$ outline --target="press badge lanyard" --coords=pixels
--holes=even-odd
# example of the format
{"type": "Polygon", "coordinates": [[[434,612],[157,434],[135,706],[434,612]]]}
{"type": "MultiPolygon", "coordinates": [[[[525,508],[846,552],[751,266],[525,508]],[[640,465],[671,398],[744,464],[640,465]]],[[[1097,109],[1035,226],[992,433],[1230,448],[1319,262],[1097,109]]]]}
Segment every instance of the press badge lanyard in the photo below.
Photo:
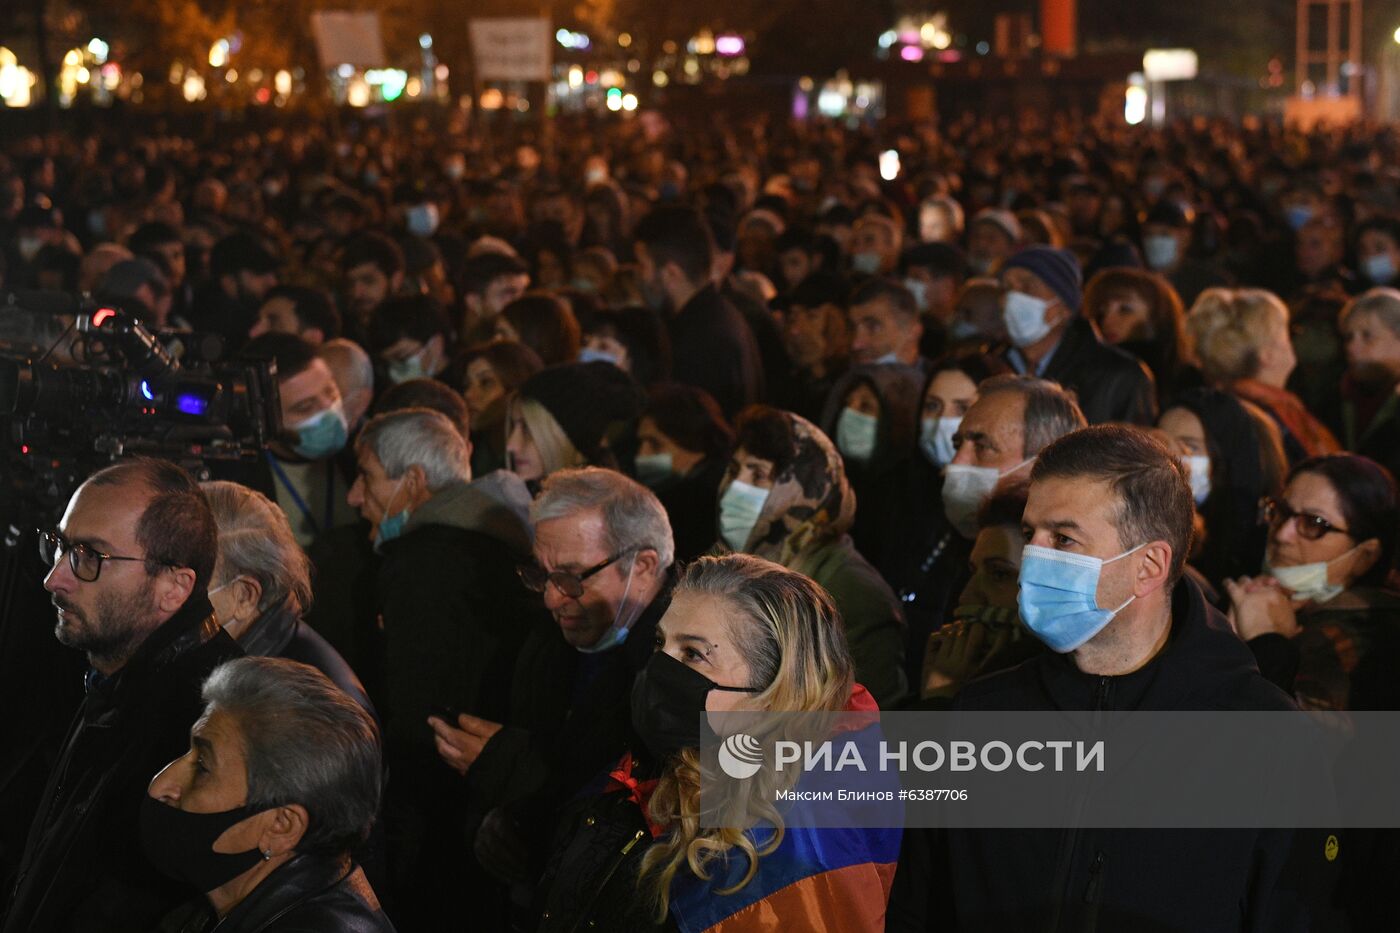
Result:
{"type": "Polygon", "coordinates": [[[299,492],[292,483],[275,456],[270,452],[266,452],[266,457],[276,477],[288,492],[294,503],[303,514],[315,533],[319,534],[323,527],[329,528],[332,523],[334,508],[334,486],[333,463],[327,462],[327,481],[324,526],[317,522],[311,510],[299,492]]]}

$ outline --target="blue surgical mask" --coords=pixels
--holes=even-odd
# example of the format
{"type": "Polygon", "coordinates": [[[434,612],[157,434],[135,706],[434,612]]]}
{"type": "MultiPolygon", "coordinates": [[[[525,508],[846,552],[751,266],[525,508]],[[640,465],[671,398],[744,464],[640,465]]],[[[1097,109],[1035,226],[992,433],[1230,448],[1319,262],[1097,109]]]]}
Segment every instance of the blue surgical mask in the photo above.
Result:
{"type": "Polygon", "coordinates": [[[848,458],[859,463],[868,462],[874,455],[877,445],[879,421],[877,417],[863,413],[848,407],[842,410],[836,425],[836,444],[841,453],[848,458]]]}
{"type": "Polygon", "coordinates": [[[438,228],[440,217],[437,205],[432,202],[426,202],[410,207],[406,217],[407,230],[413,235],[420,238],[427,238],[432,236],[438,228]]]}
{"type": "Polygon", "coordinates": [[[867,275],[876,275],[880,272],[884,256],[876,252],[861,252],[853,255],[851,261],[852,270],[857,273],[867,275]]]}
{"type": "Polygon", "coordinates": [[[1292,205],[1285,209],[1285,218],[1288,225],[1294,232],[1298,231],[1312,219],[1313,211],[1311,207],[1306,205],[1292,205]]]}
{"type": "Polygon", "coordinates": [[[1189,476],[1189,481],[1195,503],[1199,506],[1204,503],[1211,493],[1211,461],[1208,455],[1186,455],[1181,458],[1182,463],[1186,466],[1189,476]]]}
{"type": "Polygon", "coordinates": [[[904,279],[903,283],[906,289],[913,295],[918,311],[922,313],[929,311],[927,283],[920,279],[909,277],[904,279]]]}
{"type": "Polygon", "coordinates": [[[406,476],[400,479],[385,508],[386,514],[380,521],[374,535],[373,549],[378,553],[382,545],[401,536],[408,522],[410,511],[406,508],[396,513],[388,514],[390,506],[398,496],[406,476]]]}
{"type": "Polygon", "coordinates": [[[615,355],[590,347],[584,347],[579,350],[578,362],[582,363],[595,362],[604,362],[620,368],[618,359],[615,355]]]}
{"type": "Polygon", "coordinates": [[[1097,603],[1097,590],[1103,566],[1129,556],[1144,547],[1145,542],[1108,560],[1032,545],[1025,546],[1020,570],[1018,603],[1021,619],[1038,638],[1057,653],[1067,653],[1078,649],[1098,634],[1113,618],[1133,601],[1134,595],[1114,609],[1101,609],[1097,603]]]}
{"type": "Polygon", "coordinates": [[[759,519],[770,493],[770,489],[763,489],[734,479],[719,501],[720,512],[719,519],[721,538],[733,551],[742,551],[759,519]]]}
{"type": "Polygon", "coordinates": [[[1177,239],[1169,234],[1144,236],[1143,244],[1145,261],[1150,268],[1156,271],[1162,271],[1170,268],[1176,263],[1179,252],[1179,245],[1177,239]]]}
{"type": "Polygon", "coordinates": [[[1046,315],[1051,303],[1022,292],[1013,290],[1006,293],[1003,311],[1003,317],[1012,343],[1020,349],[1034,344],[1045,338],[1053,329],[1046,319],[1046,315]]]}
{"type": "Polygon", "coordinates": [[[627,601],[634,573],[637,555],[634,554],[628,574],[626,586],[613,621],[609,628],[597,642],[590,646],[574,646],[580,653],[595,654],[611,649],[625,642],[631,626],[640,614],[642,607],[629,605],[627,601]]]}
{"type": "Polygon", "coordinates": [[[337,400],[332,406],[291,427],[297,433],[298,441],[293,449],[299,456],[311,460],[323,459],[331,456],[343,449],[348,439],[348,425],[341,401],[337,400]]]}
{"type": "Polygon", "coordinates": [[[1389,253],[1380,253],[1362,259],[1362,270],[1368,280],[1377,285],[1387,285],[1395,280],[1397,273],[1396,265],[1389,253]]]}
{"type": "Polygon", "coordinates": [[[669,452],[647,455],[637,455],[634,460],[635,470],[638,481],[649,487],[655,487],[661,485],[674,474],[673,455],[669,452]]]}
{"type": "Polygon", "coordinates": [[[892,351],[882,355],[873,361],[873,365],[896,365],[901,362],[896,352],[892,351]]]}
{"type": "Polygon", "coordinates": [[[389,381],[395,385],[415,379],[428,377],[430,375],[424,365],[424,359],[429,349],[425,346],[416,353],[401,360],[394,361],[387,364],[386,371],[389,381]]]}
{"type": "Polygon", "coordinates": [[[962,422],[962,417],[926,417],[921,421],[920,448],[928,460],[936,466],[947,466],[956,454],[953,438],[962,422]]]}

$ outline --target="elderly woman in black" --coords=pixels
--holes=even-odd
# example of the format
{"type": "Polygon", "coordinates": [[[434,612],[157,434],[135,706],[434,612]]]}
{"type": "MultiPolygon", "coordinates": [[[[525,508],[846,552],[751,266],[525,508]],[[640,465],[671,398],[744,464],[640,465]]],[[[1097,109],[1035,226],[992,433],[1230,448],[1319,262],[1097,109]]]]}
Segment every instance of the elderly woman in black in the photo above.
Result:
{"type": "Polygon", "coordinates": [[[380,734],[369,715],[322,674],[309,666],[284,659],[249,657],[228,662],[215,669],[203,687],[206,710],[192,728],[190,750],[154,776],[141,810],[141,842],[152,862],[166,874],[188,883],[204,896],[169,915],[158,929],[163,933],[276,933],[280,931],[352,931],[356,933],[392,933],[393,927],[349,853],[365,839],[378,811],[381,788],[380,734]]]}

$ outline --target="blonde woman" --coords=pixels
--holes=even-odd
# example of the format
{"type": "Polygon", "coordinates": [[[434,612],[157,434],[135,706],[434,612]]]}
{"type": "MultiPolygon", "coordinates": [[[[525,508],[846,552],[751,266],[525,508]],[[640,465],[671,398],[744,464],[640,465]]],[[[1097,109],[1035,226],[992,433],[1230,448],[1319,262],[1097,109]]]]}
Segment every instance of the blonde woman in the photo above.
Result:
{"type": "Polygon", "coordinates": [[[825,713],[877,711],[868,691],[856,683],[839,616],[829,596],[810,579],[761,558],[736,554],[701,559],[687,568],[657,629],[657,649],[634,685],[632,721],[642,745],[611,773],[609,789],[580,809],[561,836],[541,889],[545,892],[540,930],[607,929],[723,930],[727,933],[776,930],[782,925],[802,931],[881,931],[901,836],[900,829],[820,829],[786,824],[777,810],[759,808],[763,821],[751,829],[704,829],[700,815],[700,714],[738,710],[825,713]]]}
{"type": "Polygon", "coordinates": [[[602,361],[550,367],[530,377],[512,400],[508,411],[506,452],[508,468],[528,484],[536,485],[546,476],[558,470],[592,465],[613,468],[617,465],[611,449],[611,439],[629,427],[641,414],[645,398],[630,377],[616,367],[602,361]]]}
{"type": "Polygon", "coordinates": [[[1284,442],[1291,461],[1341,450],[1340,445],[1330,431],[1308,411],[1300,399],[1284,387],[1298,361],[1290,339],[1288,307],[1274,294],[1265,290],[1212,288],[1202,293],[1188,314],[1187,325],[1207,384],[1226,390],[1264,409],[1284,431],[1284,442]]]}

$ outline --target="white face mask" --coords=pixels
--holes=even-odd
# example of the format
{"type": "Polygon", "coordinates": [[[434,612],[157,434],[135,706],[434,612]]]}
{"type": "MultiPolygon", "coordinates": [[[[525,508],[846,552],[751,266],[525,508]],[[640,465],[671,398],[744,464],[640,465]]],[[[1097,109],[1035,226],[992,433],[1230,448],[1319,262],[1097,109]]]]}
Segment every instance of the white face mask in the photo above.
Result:
{"type": "Polygon", "coordinates": [[[873,365],[896,365],[900,363],[897,353],[891,351],[879,357],[873,361],[873,365]]]}
{"type": "Polygon", "coordinates": [[[913,295],[917,307],[920,313],[927,312],[929,308],[926,281],[910,277],[905,279],[903,283],[906,289],[913,295]]]}
{"type": "Polygon", "coordinates": [[[836,425],[836,444],[841,453],[848,458],[859,463],[868,462],[874,455],[876,449],[878,436],[878,418],[847,407],[843,409],[836,425]]]}
{"type": "Polygon", "coordinates": [[[437,230],[440,218],[437,205],[432,202],[425,202],[409,208],[406,218],[406,224],[409,231],[412,235],[422,238],[431,237],[437,230]]]}
{"type": "Polygon", "coordinates": [[[1266,557],[1263,572],[1291,591],[1293,600],[1320,603],[1328,602],[1344,591],[1344,585],[1330,583],[1328,575],[1330,565],[1348,556],[1355,551],[1355,546],[1330,561],[1310,563],[1285,567],[1271,567],[1266,557]]]}
{"type": "Polygon", "coordinates": [[[1003,310],[1003,317],[1012,343],[1018,348],[1023,348],[1036,343],[1045,338],[1052,330],[1052,326],[1047,322],[1046,315],[1051,303],[1022,292],[1012,290],[1006,293],[1003,310]]]}
{"type": "Polygon", "coordinates": [[[1180,458],[1182,462],[1186,466],[1189,476],[1189,481],[1195,503],[1199,506],[1208,498],[1211,490],[1211,461],[1208,455],[1187,455],[1180,458]]]}
{"type": "Polygon", "coordinates": [[[1150,268],[1156,271],[1161,271],[1171,268],[1176,262],[1179,250],[1178,242],[1175,237],[1169,235],[1153,235],[1144,237],[1143,244],[1145,261],[1150,268]]]}
{"type": "Polygon", "coordinates": [[[721,498],[719,519],[721,536],[724,542],[734,551],[742,551],[759,519],[771,491],[734,480],[721,498]]]}
{"type": "Polygon", "coordinates": [[[956,453],[953,438],[962,422],[962,417],[947,417],[933,418],[923,418],[921,424],[920,448],[929,461],[936,466],[944,466],[950,463],[956,453]]]}
{"type": "Polygon", "coordinates": [[[950,463],[945,471],[942,495],[946,517],[960,535],[969,540],[975,539],[978,528],[977,516],[982,504],[991,497],[1000,479],[1023,468],[1035,460],[1034,456],[1002,473],[994,468],[950,463]]]}

